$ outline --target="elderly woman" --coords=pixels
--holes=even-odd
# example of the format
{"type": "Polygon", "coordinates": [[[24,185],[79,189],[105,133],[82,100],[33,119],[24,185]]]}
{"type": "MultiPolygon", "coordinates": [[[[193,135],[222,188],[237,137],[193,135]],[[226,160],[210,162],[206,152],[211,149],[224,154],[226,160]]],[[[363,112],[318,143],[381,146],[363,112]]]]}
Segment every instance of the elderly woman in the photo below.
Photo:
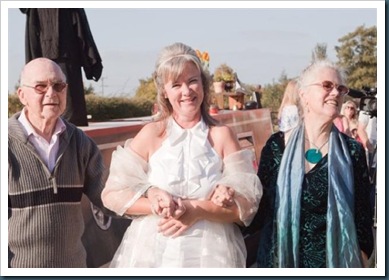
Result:
{"type": "Polygon", "coordinates": [[[237,225],[249,225],[257,210],[263,189],[252,165],[253,153],[248,150],[241,150],[236,137],[229,127],[217,124],[209,114],[209,79],[193,49],[181,43],[177,43],[163,49],[157,62],[154,77],[158,92],[157,98],[160,109],[159,119],[144,126],[134,139],[116,150],[113,154],[109,177],[102,195],[105,206],[121,215],[133,216],[133,221],[125,233],[122,242],[111,263],[111,267],[244,267],[246,263],[246,250],[243,237],[237,225]]]}
{"type": "Polygon", "coordinates": [[[343,85],[344,81],[341,71],[332,63],[324,60],[315,62],[302,72],[298,80],[298,89],[304,116],[302,124],[295,128],[286,144],[283,132],[274,133],[267,142],[262,151],[258,173],[264,188],[264,192],[257,218],[261,225],[261,234],[257,260],[260,267],[363,267],[373,248],[371,209],[369,203],[369,184],[365,154],[362,146],[353,139],[338,131],[332,121],[338,115],[344,96],[350,91],[343,85]]]}

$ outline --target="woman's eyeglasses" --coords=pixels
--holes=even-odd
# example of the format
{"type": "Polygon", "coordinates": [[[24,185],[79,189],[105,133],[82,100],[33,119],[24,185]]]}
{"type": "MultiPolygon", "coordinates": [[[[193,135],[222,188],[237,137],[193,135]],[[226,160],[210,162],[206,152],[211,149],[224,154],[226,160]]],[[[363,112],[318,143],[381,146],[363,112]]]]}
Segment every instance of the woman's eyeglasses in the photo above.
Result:
{"type": "Polygon", "coordinates": [[[357,109],[352,106],[346,106],[346,108],[352,110],[354,110],[357,109]]]}
{"type": "Polygon", "coordinates": [[[344,96],[348,94],[349,92],[349,88],[343,85],[339,85],[332,83],[334,82],[328,81],[324,81],[321,83],[316,83],[308,85],[307,86],[315,85],[322,86],[322,88],[326,90],[327,93],[330,93],[334,88],[335,87],[341,96],[344,96]]]}
{"type": "Polygon", "coordinates": [[[50,86],[52,87],[54,91],[59,92],[61,92],[66,88],[67,84],[63,82],[60,82],[56,83],[39,83],[34,86],[24,84],[22,85],[26,87],[33,88],[37,94],[43,94],[47,92],[50,86]]]}

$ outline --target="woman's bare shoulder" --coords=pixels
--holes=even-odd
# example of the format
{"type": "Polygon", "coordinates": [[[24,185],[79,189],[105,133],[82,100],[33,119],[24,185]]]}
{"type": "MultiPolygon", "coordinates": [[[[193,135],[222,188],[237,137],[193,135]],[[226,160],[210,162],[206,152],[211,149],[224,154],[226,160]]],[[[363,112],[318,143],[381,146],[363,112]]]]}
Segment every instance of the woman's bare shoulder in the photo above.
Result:
{"type": "Polygon", "coordinates": [[[210,132],[213,137],[218,138],[225,139],[225,137],[231,138],[229,137],[235,137],[235,136],[231,128],[226,125],[218,125],[216,126],[211,127],[210,132]]]}
{"type": "Polygon", "coordinates": [[[236,135],[232,130],[231,128],[225,125],[217,125],[219,126],[215,126],[210,129],[210,136],[211,144],[220,155],[223,158],[229,154],[238,150],[240,150],[240,146],[236,135]]]}
{"type": "Polygon", "coordinates": [[[152,122],[143,126],[141,130],[137,134],[134,138],[131,143],[131,148],[144,158],[146,160],[148,160],[149,156],[155,151],[156,147],[160,141],[159,141],[162,137],[163,126],[162,122],[152,122]]]}
{"type": "Polygon", "coordinates": [[[152,122],[145,124],[142,128],[137,134],[135,138],[139,138],[144,139],[160,135],[162,134],[164,126],[163,127],[163,122],[159,121],[160,122],[152,122]]]}

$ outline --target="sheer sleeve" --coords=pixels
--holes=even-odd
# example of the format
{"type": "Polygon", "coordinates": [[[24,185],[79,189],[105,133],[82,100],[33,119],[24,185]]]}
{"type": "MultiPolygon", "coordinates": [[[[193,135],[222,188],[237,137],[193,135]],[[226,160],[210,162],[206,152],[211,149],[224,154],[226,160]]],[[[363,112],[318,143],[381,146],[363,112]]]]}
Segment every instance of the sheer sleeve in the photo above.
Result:
{"type": "Polygon", "coordinates": [[[127,140],[124,147],[120,146],[113,152],[111,162],[109,175],[104,189],[102,193],[102,199],[105,207],[115,212],[119,215],[123,215],[127,209],[133,205],[137,199],[139,199],[151,185],[148,181],[147,173],[148,167],[148,163],[133,151],[129,146],[130,140],[127,140]]]}
{"type": "Polygon", "coordinates": [[[240,220],[247,226],[251,223],[257,211],[262,195],[262,186],[255,172],[253,164],[254,155],[252,151],[245,149],[228,155],[224,160],[223,174],[221,180],[216,183],[216,185],[225,185],[231,187],[235,190],[235,196],[244,199],[234,199],[239,209],[240,220]]]}

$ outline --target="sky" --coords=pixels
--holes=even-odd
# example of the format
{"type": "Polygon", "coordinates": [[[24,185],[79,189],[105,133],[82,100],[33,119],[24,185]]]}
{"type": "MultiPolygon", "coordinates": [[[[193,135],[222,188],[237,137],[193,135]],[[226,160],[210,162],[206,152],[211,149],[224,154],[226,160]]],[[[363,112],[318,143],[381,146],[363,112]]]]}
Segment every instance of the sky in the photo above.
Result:
{"type": "MultiPolygon", "coordinates": [[[[311,61],[313,50],[318,43],[327,45],[327,55],[332,60],[337,61],[335,47],[340,45],[338,39],[353,31],[360,26],[370,27],[377,24],[377,5],[369,1],[356,2],[352,1],[344,2],[316,2],[323,8],[311,8],[311,4],[304,2],[288,1],[284,2],[276,1],[270,3],[261,1],[247,2],[217,2],[213,5],[203,2],[194,8],[176,8],[178,1],[172,4],[153,2],[134,7],[126,2],[112,2],[107,9],[107,2],[101,1],[92,2],[73,2],[72,7],[84,7],[95,42],[103,61],[103,72],[100,81],[86,80],[84,75],[84,85],[93,87],[97,94],[105,96],[132,96],[139,85],[139,80],[151,77],[158,54],[162,48],[175,42],[182,42],[201,51],[207,51],[210,56],[210,73],[222,63],[226,63],[234,69],[242,83],[267,85],[277,81],[284,73],[290,78],[297,76],[311,61]]],[[[24,64],[24,43],[26,16],[16,9],[22,5],[13,4],[13,8],[8,9],[8,91],[12,93],[18,81],[20,71],[24,64]]],[[[51,1],[50,5],[57,7],[70,7],[69,4],[52,4],[59,2],[51,1]]]]}

